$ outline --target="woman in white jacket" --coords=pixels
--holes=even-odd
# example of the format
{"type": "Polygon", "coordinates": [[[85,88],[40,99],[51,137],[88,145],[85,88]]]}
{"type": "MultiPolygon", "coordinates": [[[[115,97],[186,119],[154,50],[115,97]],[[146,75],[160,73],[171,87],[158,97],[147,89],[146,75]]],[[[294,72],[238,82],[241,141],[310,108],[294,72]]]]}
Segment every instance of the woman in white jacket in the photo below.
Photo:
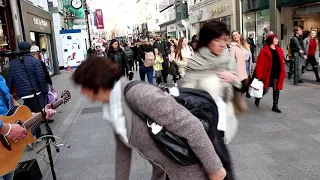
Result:
{"type": "Polygon", "coordinates": [[[176,49],[176,53],[175,55],[176,61],[175,61],[178,67],[179,71],[179,72],[182,78],[185,74],[185,69],[188,63],[188,58],[189,58],[194,54],[193,50],[188,44],[187,38],[181,37],[178,42],[177,48],[176,49]]]}

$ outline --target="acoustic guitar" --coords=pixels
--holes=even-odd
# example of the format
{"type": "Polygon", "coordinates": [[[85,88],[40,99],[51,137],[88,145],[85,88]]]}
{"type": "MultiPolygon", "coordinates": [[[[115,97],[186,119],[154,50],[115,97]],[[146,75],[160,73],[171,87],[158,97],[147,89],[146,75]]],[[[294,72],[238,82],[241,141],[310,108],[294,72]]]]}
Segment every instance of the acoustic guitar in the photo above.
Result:
{"type": "MultiPolygon", "coordinates": [[[[6,116],[0,116],[0,118],[4,123],[19,124],[24,127],[28,130],[26,138],[23,140],[16,142],[1,135],[0,136],[1,143],[0,144],[0,175],[4,175],[9,173],[14,170],[19,162],[22,155],[27,145],[34,142],[35,140],[29,129],[43,120],[41,113],[37,113],[34,117],[28,107],[22,105],[20,106],[15,106],[11,108],[8,112],[6,116]]],[[[53,110],[62,105],[69,101],[71,96],[69,91],[64,91],[61,96],[61,98],[51,105],[53,110]]]]}

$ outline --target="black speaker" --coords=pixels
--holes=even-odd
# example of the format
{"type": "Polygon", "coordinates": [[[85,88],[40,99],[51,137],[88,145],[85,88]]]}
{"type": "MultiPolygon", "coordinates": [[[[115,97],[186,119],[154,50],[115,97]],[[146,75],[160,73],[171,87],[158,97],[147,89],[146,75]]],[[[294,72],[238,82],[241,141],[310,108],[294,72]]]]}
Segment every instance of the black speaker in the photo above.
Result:
{"type": "Polygon", "coordinates": [[[36,160],[37,159],[32,159],[27,161],[21,162],[19,163],[16,168],[14,174],[14,180],[41,180],[42,178],[42,174],[40,170],[39,166],[36,160]]]}

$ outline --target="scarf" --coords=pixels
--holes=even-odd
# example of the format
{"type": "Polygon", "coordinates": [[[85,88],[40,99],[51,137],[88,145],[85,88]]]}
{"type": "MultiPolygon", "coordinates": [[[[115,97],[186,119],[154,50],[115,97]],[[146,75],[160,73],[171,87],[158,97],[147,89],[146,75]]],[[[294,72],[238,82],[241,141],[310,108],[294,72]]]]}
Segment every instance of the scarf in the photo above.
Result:
{"type": "Polygon", "coordinates": [[[122,106],[121,98],[122,94],[121,87],[121,82],[117,81],[114,86],[110,93],[110,99],[109,103],[105,103],[103,106],[103,119],[105,119],[112,127],[115,133],[115,134],[119,135],[122,140],[127,143],[128,143],[127,131],[126,129],[125,118],[122,106]]]}
{"type": "MultiPolygon", "coordinates": [[[[226,49],[221,56],[217,56],[213,54],[212,54],[208,47],[201,47],[193,56],[188,59],[188,64],[186,68],[186,73],[182,81],[190,82],[191,81],[201,80],[202,79],[212,75],[219,71],[229,71],[235,74],[236,74],[237,70],[236,69],[236,64],[235,60],[231,57],[227,51],[226,49]]],[[[232,85],[239,88],[241,87],[241,83],[242,82],[238,81],[232,85]]]]}

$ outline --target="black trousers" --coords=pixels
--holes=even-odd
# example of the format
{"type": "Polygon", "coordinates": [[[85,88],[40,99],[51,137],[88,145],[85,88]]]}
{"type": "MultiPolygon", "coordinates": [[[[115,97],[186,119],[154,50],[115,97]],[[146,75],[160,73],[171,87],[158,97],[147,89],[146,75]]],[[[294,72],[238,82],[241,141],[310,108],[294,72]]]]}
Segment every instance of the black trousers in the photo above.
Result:
{"type": "Polygon", "coordinates": [[[168,61],[165,57],[164,60],[164,62],[162,64],[163,68],[162,72],[163,82],[166,83],[167,81],[168,74],[168,70],[169,66],[168,61]]]}
{"type": "MultiPolygon", "coordinates": [[[[24,105],[28,107],[32,112],[37,113],[39,112],[44,108],[48,101],[48,96],[41,93],[37,97],[39,100],[41,107],[39,107],[35,97],[26,99],[24,99],[24,105]]],[[[31,133],[36,136],[37,139],[41,137],[41,134],[40,123],[39,123],[35,125],[31,128],[31,133]]]]}

